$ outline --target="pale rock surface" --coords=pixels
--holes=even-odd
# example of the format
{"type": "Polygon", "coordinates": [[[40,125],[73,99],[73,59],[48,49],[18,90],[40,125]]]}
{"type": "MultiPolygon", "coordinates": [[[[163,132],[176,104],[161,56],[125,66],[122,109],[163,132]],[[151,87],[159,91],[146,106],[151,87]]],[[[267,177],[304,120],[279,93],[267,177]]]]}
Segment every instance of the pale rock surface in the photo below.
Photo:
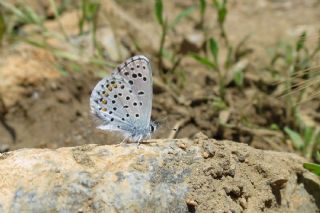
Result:
{"type": "Polygon", "coordinates": [[[199,134],[195,139],[163,140],[153,140],[138,147],[134,144],[101,146],[95,145],[87,145],[78,147],[60,148],[55,150],[47,149],[23,149],[0,154],[0,212],[196,212],[319,212],[320,202],[320,180],[315,176],[302,168],[304,159],[294,154],[257,150],[246,145],[228,141],[217,141],[213,139],[208,139],[203,135],[199,134]]]}

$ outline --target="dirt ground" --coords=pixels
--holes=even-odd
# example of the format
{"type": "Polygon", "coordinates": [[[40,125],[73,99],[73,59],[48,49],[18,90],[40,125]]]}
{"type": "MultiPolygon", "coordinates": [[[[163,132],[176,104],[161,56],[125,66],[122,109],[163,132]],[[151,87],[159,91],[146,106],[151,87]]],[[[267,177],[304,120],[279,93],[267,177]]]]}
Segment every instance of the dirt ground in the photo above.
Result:
{"type": "MultiPolygon", "coordinates": [[[[138,40],[142,49],[138,51],[129,47],[125,55],[143,54],[149,56],[153,64],[155,81],[152,119],[161,123],[159,131],[153,137],[157,138],[166,138],[170,135],[178,138],[189,137],[200,131],[211,137],[218,139],[228,139],[245,143],[257,148],[293,152],[294,150],[290,141],[286,140],[283,132],[269,128],[272,124],[276,124],[282,129],[285,125],[285,107],[282,101],[272,94],[278,88],[272,84],[269,73],[264,70],[270,59],[266,50],[275,46],[279,40],[293,41],[305,30],[311,38],[307,45],[312,46],[317,40],[320,15],[320,2],[315,0],[285,0],[281,1],[261,0],[230,1],[226,27],[231,43],[239,43],[244,36],[250,35],[247,45],[251,52],[245,59],[246,68],[244,78],[244,85],[241,89],[232,83],[227,84],[226,97],[228,108],[218,112],[212,105],[212,101],[217,95],[218,90],[216,76],[188,56],[182,58],[181,65],[186,77],[183,87],[178,91],[170,92],[169,84],[159,82],[156,57],[156,50],[161,29],[155,23],[152,1],[120,1],[104,6],[102,11],[113,11],[106,15],[109,21],[105,24],[101,21],[101,27],[114,26],[119,41],[123,44],[130,44],[132,35],[137,39],[145,38],[144,42],[138,40]],[[180,127],[176,134],[170,130],[175,127],[180,127]],[[225,121],[229,125],[222,125],[221,120],[225,121]],[[153,37],[153,41],[147,40],[153,37]]],[[[117,143],[120,139],[112,135],[99,132],[95,129],[96,123],[89,110],[89,99],[91,91],[101,77],[111,72],[112,68],[97,71],[95,67],[79,62],[77,69],[64,60],[57,59],[45,50],[19,43],[12,45],[8,43],[2,47],[0,61],[0,92],[3,103],[1,110],[0,143],[8,145],[8,149],[12,150],[29,147],[45,147],[52,148],[81,145],[87,143],[108,144],[117,143]],[[13,128],[15,134],[10,134],[13,128]]],[[[190,35],[200,34],[195,28],[198,14],[196,13],[181,23],[174,32],[169,33],[167,46],[174,45],[190,35]]],[[[170,19],[182,9],[192,5],[194,1],[164,1],[166,14],[170,19]]],[[[301,106],[307,117],[314,122],[319,123],[319,97],[301,106]]],[[[219,34],[217,25],[214,21],[217,14],[210,7],[205,15],[210,29],[215,35],[219,34]]],[[[62,23],[67,26],[68,33],[73,34],[72,10],[61,18],[70,15],[62,23]]],[[[42,13],[50,13],[40,5],[31,0],[31,5],[42,13]]],[[[22,26],[22,31],[27,34],[34,32],[31,26],[22,26]]],[[[53,30],[56,26],[54,21],[48,19],[47,26],[53,30]]],[[[117,58],[114,64],[119,63],[126,58],[117,58]]],[[[176,84],[177,80],[173,78],[171,84],[176,84]]],[[[221,51],[225,51],[222,46],[221,51]]]]}

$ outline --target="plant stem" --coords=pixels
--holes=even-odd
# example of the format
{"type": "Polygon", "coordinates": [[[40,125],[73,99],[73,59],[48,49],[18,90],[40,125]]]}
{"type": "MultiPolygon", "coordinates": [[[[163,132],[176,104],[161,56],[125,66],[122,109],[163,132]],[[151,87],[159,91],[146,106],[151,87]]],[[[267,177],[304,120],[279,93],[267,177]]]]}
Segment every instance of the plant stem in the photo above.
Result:
{"type": "Polygon", "coordinates": [[[163,68],[163,59],[162,61],[164,46],[166,37],[167,29],[167,21],[165,21],[161,27],[162,32],[161,37],[159,49],[158,58],[158,65],[160,72],[161,75],[161,71],[163,68]]]}
{"type": "Polygon", "coordinates": [[[318,142],[319,144],[319,137],[320,129],[319,127],[315,127],[315,129],[313,133],[312,137],[309,144],[308,145],[305,150],[305,157],[310,160],[312,156],[313,149],[317,143],[318,142]]]}
{"type": "Polygon", "coordinates": [[[225,44],[229,49],[229,41],[225,30],[224,23],[220,23],[219,21],[220,35],[223,39],[225,43],[225,44]]]}

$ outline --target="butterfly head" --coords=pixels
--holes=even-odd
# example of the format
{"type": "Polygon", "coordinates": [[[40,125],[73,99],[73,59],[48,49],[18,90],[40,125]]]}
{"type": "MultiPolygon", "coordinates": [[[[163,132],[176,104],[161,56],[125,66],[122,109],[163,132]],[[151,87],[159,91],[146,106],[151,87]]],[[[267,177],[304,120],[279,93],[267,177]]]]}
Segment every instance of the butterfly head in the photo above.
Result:
{"type": "Polygon", "coordinates": [[[151,122],[149,128],[150,134],[154,133],[156,130],[158,126],[159,125],[154,122],[151,122]]]}

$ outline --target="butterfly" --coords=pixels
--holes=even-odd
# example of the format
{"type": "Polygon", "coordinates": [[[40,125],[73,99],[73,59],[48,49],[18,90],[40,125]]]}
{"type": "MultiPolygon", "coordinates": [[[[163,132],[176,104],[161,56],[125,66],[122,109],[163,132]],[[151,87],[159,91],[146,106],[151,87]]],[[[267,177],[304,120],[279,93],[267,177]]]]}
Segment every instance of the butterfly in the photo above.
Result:
{"type": "Polygon", "coordinates": [[[92,114],[96,116],[101,123],[97,128],[101,130],[114,132],[122,134],[124,136],[124,140],[140,143],[143,139],[149,138],[156,129],[156,124],[151,121],[152,101],[153,92],[152,89],[152,71],[150,62],[148,58],[142,55],[137,55],[126,60],[126,61],[115,68],[110,76],[106,77],[99,81],[92,91],[90,99],[90,106],[92,114]]]}

